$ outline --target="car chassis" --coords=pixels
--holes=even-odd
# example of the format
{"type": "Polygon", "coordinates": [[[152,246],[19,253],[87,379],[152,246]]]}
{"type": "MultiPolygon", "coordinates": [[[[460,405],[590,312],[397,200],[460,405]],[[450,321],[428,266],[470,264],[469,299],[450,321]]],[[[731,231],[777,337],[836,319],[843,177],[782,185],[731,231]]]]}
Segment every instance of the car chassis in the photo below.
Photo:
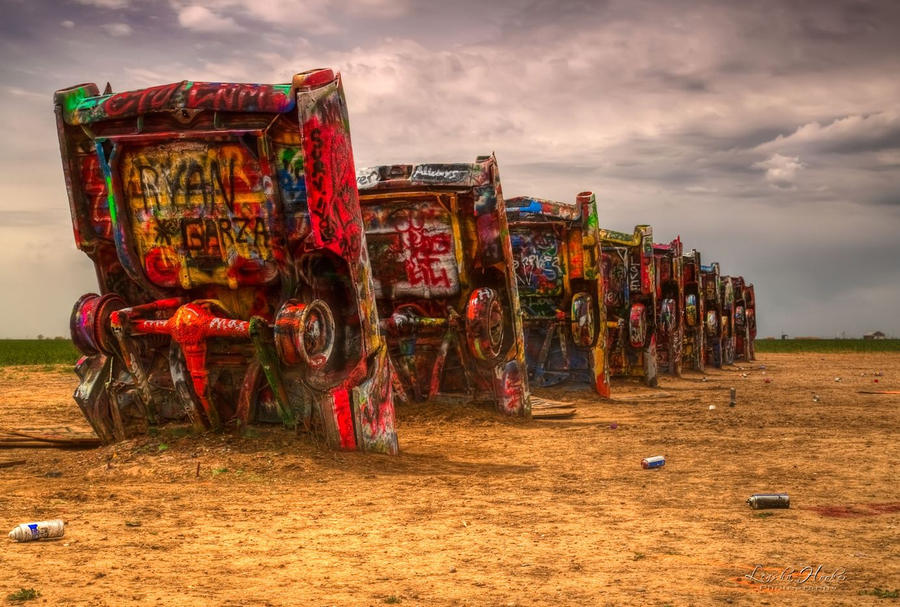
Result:
{"type": "Polygon", "coordinates": [[[518,296],[515,282],[505,206],[495,157],[481,156],[472,164],[450,164],[386,165],[359,169],[357,176],[380,317],[399,379],[407,395],[417,400],[453,399],[456,395],[468,400],[488,400],[501,411],[513,415],[531,415],[518,296]]]}
{"type": "Polygon", "coordinates": [[[378,327],[356,186],[346,108],[340,77],[327,68],[297,74],[289,85],[183,82],[114,94],[87,83],[55,93],[58,132],[77,246],[93,260],[101,290],[79,299],[70,318],[73,341],[84,354],[75,367],[81,381],[74,398],[103,442],[122,440],[163,421],[188,417],[198,431],[270,421],[323,433],[333,447],[394,453],[398,451],[387,349],[378,327]]]}
{"type": "Polygon", "coordinates": [[[529,197],[507,199],[511,241],[515,259],[515,270],[525,327],[526,353],[531,381],[536,386],[547,386],[570,380],[586,382],[601,396],[609,397],[610,391],[606,352],[605,315],[599,232],[595,195],[589,191],[577,195],[575,205],[529,197]]]}

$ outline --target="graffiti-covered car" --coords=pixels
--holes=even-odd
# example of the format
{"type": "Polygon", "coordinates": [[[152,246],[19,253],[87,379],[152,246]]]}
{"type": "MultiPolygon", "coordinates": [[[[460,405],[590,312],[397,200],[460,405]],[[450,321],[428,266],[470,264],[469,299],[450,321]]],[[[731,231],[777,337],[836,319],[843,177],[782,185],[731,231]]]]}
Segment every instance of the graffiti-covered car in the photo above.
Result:
{"type": "Polygon", "coordinates": [[[735,285],[734,278],[730,276],[721,276],[720,294],[721,308],[722,311],[720,321],[721,325],[722,353],[722,364],[733,364],[735,359],[735,349],[736,345],[735,334],[735,285]]]}
{"type": "Polygon", "coordinates": [[[522,331],[505,207],[495,157],[483,156],[473,163],[447,164],[388,165],[359,169],[357,177],[378,309],[396,371],[407,395],[417,400],[430,400],[442,395],[492,401],[502,412],[529,416],[530,407],[522,331]]]}
{"type": "Polygon", "coordinates": [[[667,244],[654,243],[657,308],[656,330],[658,363],[660,371],[676,376],[681,376],[683,338],[685,331],[684,305],[683,246],[679,236],[667,244]]]}
{"type": "Polygon", "coordinates": [[[755,351],[755,342],[757,335],[757,311],[755,297],[755,290],[753,284],[745,284],[744,291],[745,313],[745,317],[747,325],[748,337],[747,344],[744,349],[746,360],[756,360],[755,351]]]}
{"type": "Polygon", "coordinates": [[[699,371],[705,371],[704,345],[705,341],[704,320],[705,302],[702,291],[701,270],[701,256],[699,251],[693,249],[683,256],[682,270],[684,290],[683,306],[684,312],[684,334],[682,354],[682,361],[688,368],[699,371]]]}
{"type": "Polygon", "coordinates": [[[658,382],[657,371],[658,367],[656,341],[656,286],[652,228],[647,225],[637,225],[631,235],[605,229],[600,229],[606,315],[608,364],[612,376],[640,376],[647,385],[656,386],[658,382]]]}
{"type": "Polygon", "coordinates": [[[114,94],[87,83],[55,93],[58,132],[76,242],[95,264],[100,289],[79,299],[71,316],[72,339],[83,354],[76,369],[81,381],[74,397],[100,438],[108,442],[125,438],[165,420],[189,418],[198,430],[271,421],[323,434],[333,447],[397,453],[388,352],[378,326],[357,192],[346,109],[340,76],[325,68],[295,75],[288,85],[182,82],[114,94]]]}
{"type": "Polygon", "coordinates": [[[722,336],[723,332],[722,321],[723,312],[720,267],[718,262],[714,262],[708,265],[701,265],[701,285],[703,300],[703,306],[704,348],[703,352],[704,364],[721,368],[723,363],[722,353],[723,341],[722,336]]]}
{"type": "Polygon", "coordinates": [[[577,195],[575,205],[529,197],[517,197],[506,200],[516,277],[524,325],[526,357],[532,385],[547,386],[566,381],[586,382],[601,396],[609,397],[609,374],[606,364],[605,316],[599,233],[595,195],[589,191],[577,195]]]}
{"type": "Polygon", "coordinates": [[[754,350],[755,330],[755,306],[753,286],[746,283],[743,277],[733,277],[734,303],[734,318],[735,360],[753,361],[755,355],[754,350]]]}

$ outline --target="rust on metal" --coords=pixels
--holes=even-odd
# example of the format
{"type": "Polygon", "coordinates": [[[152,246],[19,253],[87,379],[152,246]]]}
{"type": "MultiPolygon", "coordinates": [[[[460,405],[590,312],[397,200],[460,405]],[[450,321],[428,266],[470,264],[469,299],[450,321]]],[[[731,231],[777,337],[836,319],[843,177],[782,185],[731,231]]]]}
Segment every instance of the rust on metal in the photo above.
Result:
{"type": "Polygon", "coordinates": [[[735,360],[751,361],[755,359],[756,318],[754,288],[752,284],[747,284],[742,276],[733,277],[734,296],[735,296],[733,317],[734,315],[735,360]]]}
{"type": "Polygon", "coordinates": [[[654,243],[654,254],[656,270],[656,320],[657,355],[660,371],[675,376],[681,376],[683,361],[683,344],[685,332],[685,291],[683,267],[683,246],[679,236],[667,244],[654,243]]]}
{"type": "Polygon", "coordinates": [[[693,249],[683,256],[682,269],[682,280],[684,287],[683,309],[684,325],[684,334],[682,354],[682,364],[693,370],[704,372],[705,368],[704,350],[705,338],[704,325],[703,321],[705,308],[701,280],[701,253],[693,249]]]}
{"type": "Polygon", "coordinates": [[[724,310],[723,297],[724,291],[719,262],[714,262],[708,265],[701,266],[701,285],[703,297],[704,317],[703,315],[704,345],[703,356],[705,364],[721,368],[724,360],[723,352],[725,343],[724,334],[724,310]]]}
{"type": "Polygon", "coordinates": [[[500,411],[515,415],[530,415],[530,410],[518,294],[515,281],[506,212],[495,157],[483,156],[474,163],[446,164],[390,165],[359,169],[357,177],[379,313],[399,380],[409,397],[419,400],[454,394],[493,402],[500,411]]]}
{"type": "Polygon", "coordinates": [[[558,202],[531,197],[518,197],[506,200],[521,312],[524,321],[526,357],[531,380],[535,386],[549,386],[565,381],[577,381],[589,384],[600,396],[609,397],[609,371],[607,367],[604,292],[596,198],[592,192],[583,192],[577,195],[575,204],[558,202]]]}
{"type": "Polygon", "coordinates": [[[640,377],[648,386],[655,387],[658,383],[658,373],[656,323],[657,296],[655,263],[652,228],[648,225],[637,225],[632,235],[601,228],[602,265],[605,289],[607,344],[610,373],[614,376],[626,376],[640,377]]]}
{"type": "Polygon", "coordinates": [[[397,453],[388,346],[380,332],[358,196],[345,100],[340,77],[327,68],[296,74],[291,83],[274,85],[183,82],[126,92],[101,94],[93,83],[57,91],[55,98],[58,131],[76,244],[96,265],[99,293],[88,293],[77,302],[71,318],[72,339],[83,355],[75,368],[81,380],[74,397],[102,442],[121,440],[165,421],[189,419],[199,431],[270,421],[322,433],[333,447],[397,453]]]}

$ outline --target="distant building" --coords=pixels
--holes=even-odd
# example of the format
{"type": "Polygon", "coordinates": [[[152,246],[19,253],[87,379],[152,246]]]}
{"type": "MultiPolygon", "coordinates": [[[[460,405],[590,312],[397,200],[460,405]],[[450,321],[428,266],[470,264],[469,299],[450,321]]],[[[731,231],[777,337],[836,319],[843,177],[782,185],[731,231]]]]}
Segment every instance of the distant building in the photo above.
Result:
{"type": "Polygon", "coordinates": [[[875,332],[868,333],[863,335],[863,339],[868,340],[881,340],[886,339],[886,335],[880,331],[873,331],[875,332]]]}

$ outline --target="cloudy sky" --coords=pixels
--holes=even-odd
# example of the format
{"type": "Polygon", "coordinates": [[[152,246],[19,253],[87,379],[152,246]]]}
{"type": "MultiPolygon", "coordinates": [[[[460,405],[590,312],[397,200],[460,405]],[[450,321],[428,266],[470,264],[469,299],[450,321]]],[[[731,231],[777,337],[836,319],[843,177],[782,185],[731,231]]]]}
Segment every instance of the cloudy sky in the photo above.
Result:
{"type": "Polygon", "coordinates": [[[327,65],[343,72],[357,166],[398,162],[465,161],[495,150],[506,196],[526,194],[569,201],[586,188],[598,194],[602,226],[628,231],[637,223],[652,223],[658,242],[680,234],[687,247],[701,249],[705,262],[719,260],[726,273],[741,274],[756,285],[761,335],[855,336],[877,329],[900,337],[900,5],[895,1],[725,2],[612,1],[244,0],[0,0],[4,20],[0,24],[0,273],[0,338],[67,334],[68,313],[77,296],[97,288],[91,263],[74,246],[52,112],[52,91],[82,82],[111,83],[115,92],[176,81],[288,82],[294,72],[327,65]]]}

